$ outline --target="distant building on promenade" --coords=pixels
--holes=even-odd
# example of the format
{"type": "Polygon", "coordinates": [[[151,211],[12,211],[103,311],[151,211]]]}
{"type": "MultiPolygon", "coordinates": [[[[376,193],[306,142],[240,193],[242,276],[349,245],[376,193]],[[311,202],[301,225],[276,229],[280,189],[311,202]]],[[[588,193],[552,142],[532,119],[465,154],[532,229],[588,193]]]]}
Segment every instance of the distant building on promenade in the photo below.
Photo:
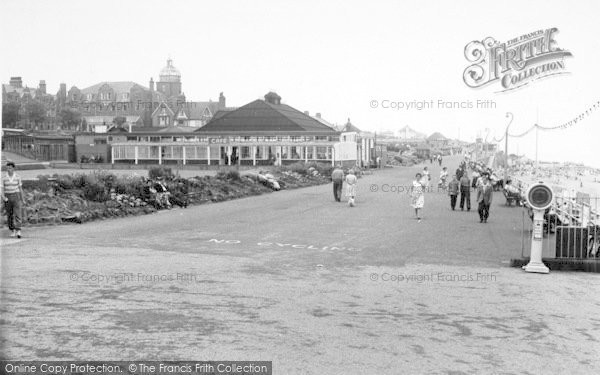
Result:
{"type": "Polygon", "coordinates": [[[357,165],[361,167],[368,166],[373,163],[376,158],[375,147],[375,137],[374,133],[362,131],[350,122],[350,118],[340,131],[340,142],[336,144],[335,151],[337,156],[335,161],[340,161],[347,166],[357,165]]]}
{"type": "MultiPolygon", "coordinates": [[[[175,163],[192,164],[233,165],[277,165],[313,161],[332,163],[336,161],[335,147],[340,141],[340,132],[307,114],[281,102],[281,96],[270,91],[263,99],[258,99],[234,110],[226,108],[217,112],[205,126],[195,129],[187,127],[174,126],[160,130],[156,128],[136,129],[129,133],[110,132],[108,138],[111,149],[111,158],[113,162],[171,164],[175,163]]],[[[356,150],[356,142],[351,146],[356,150]]]]}
{"type": "Polygon", "coordinates": [[[399,130],[398,130],[397,134],[397,138],[402,141],[408,141],[412,143],[415,142],[424,142],[427,136],[425,135],[427,134],[421,133],[411,128],[410,126],[406,125],[406,126],[399,130]]]}

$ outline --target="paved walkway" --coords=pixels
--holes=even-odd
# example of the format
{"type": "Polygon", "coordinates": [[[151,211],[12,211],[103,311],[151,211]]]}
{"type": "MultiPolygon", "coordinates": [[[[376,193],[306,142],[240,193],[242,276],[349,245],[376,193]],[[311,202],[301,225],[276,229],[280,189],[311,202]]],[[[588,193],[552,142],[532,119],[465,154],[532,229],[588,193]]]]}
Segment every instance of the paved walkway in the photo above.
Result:
{"type": "MultiPolygon", "coordinates": [[[[451,212],[446,194],[428,193],[422,222],[414,221],[408,194],[384,192],[387,186],[408,186],[419,167],[386,169],[360,179],[356,208],[333,202],[330,184],[137,217],[66,226],[27,229],[22,240],[3,239],[0,285],[0,358],[29,359],[101,358],[106,359],[240,359],[273,360],[276,374],[368,374],[429,373],[442,374],[503,373],[510,374],[573,373],[587,374],[600,371],[596,355],[600,350],[600,285],[598,274],[557,272],[547,275],[531,274],[506,266],[510,258],[521,256],[521,209],[504,207],[501,195],[496,194],[488,224],[480,224],[476,212],[451,212]]],[[[431,166],[434,183],[440,167],[431,166]]],[[[457,160],[448,160],[451,171],[457,160]]]]}

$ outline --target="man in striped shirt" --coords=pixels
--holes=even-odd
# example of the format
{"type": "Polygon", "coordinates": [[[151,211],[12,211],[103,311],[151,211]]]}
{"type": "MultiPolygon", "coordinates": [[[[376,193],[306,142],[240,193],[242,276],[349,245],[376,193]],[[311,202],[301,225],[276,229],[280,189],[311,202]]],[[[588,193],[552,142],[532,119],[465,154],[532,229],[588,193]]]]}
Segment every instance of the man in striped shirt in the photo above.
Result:
{"type": "Polygon", "coordinates": [[[6,163],[7,173],[2,179],[2,189],[1,193],[7,214],[9,228],[12,232],[11,237],[21,238],[22,206],[25,203],[24,196],[22,189],[22,183],[20,177],[15,172],[15,164],[10,161],[6,163]]]}

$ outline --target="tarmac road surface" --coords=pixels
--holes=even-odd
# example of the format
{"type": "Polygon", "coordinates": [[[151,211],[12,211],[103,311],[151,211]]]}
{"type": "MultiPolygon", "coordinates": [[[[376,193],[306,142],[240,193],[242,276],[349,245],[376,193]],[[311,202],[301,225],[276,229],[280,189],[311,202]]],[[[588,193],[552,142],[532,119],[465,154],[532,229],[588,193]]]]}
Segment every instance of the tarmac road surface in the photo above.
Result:
{"type": "MultiPolygon", "coordinates": [[[[521,256],[522,209],[505,207],[501,193],[495,195],[488,224],[479,224],[474,195],[471,212],[450,211],[448,195],[434,190],[426,194],[422,222],[416,222],[406,189],[422,166],[381,170],[360,179],[355,208],[333,201],[331,184],[162,212],[152,215],[54,227],[26,228],[22,240],[9,239],[4,229],[0,270],[0,358],[26,360],[92,359],[115,360],[273,360],[274,374],[363,374],[434,373],[447,374],[500,373],[513,374],[570,373],[591,374],[600,371],[600,280],[598,274],[557,272],[542,276],[507,267],[508,259],[521,256]]],[[[432,171],[432,184],[436,186],[439,166],[427,163],[432,171]]],[[[451,172],[457,167],[457,157],[444,160],[451,172]]]]}

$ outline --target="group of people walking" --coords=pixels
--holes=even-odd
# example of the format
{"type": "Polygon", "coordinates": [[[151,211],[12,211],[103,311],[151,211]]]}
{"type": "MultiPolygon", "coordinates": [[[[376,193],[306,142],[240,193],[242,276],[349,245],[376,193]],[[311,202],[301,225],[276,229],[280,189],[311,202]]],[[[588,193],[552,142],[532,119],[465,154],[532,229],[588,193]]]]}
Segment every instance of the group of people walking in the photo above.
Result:
{"type": "Polygon", "coordinates": [[[349,170],[346,176],[340,165],[337,165],[332,172],[333,191],[335,202],[341,202],[342,195],[343,183],[346,182],[346,196],[348,199],[348,204],[350,207],[354,207],[356,194],[357,178],[352,169],[349,170]]]}
{"type": "MultiPolygon", "coordinates": [[[[475,189],[480,223],[487,223],[489,216],[489,212],[493,197],[493,186],[491,185],[489,172],[484,172],[470,179],[467,172],[467,167],[464,161],[456,171],[450,182],[446,183],[448,172],[445,166],[440,173],[440,181],[437,188],[442,188],[447,191],[450,198],[450,207],[454,212],[460,193],[460,201],[459,206],[462,212],[466,208],[469,212],[471,209],[471,189],[475,189]]],[[[419,212],[424,208],[424,194],[428,187],[431,179],[430,174],[427,167],[424,167],[423,172],[415,174],[415,179],[412,184],[411,196],[412,196],[411,204],[415,211],[415,217],[420,223],[421,219],[419,212]]]]}

